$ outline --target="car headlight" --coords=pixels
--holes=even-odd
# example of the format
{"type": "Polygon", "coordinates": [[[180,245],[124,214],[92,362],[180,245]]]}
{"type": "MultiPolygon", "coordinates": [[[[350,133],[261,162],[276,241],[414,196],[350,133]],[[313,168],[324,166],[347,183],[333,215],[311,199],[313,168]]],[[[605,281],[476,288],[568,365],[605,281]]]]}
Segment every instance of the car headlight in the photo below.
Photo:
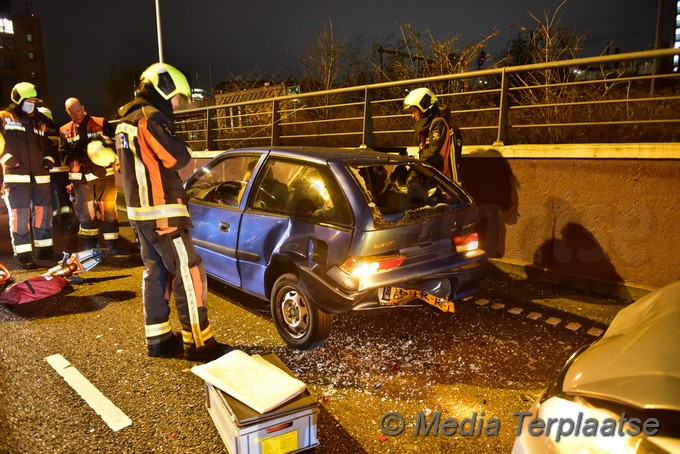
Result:
{"type": "Polygon", "coordinates": [[[642,434],[642,423],[639,419],[631,420],[626,419],[624,415],[617,414],[590,406],[587,401],[577,397],[572,400],[554,396],[542,402],[538,408],[537,417],[544,424],[543,433],[551,439],[560,453],[636,453],[640,442],[645,438],[642,434]]]}

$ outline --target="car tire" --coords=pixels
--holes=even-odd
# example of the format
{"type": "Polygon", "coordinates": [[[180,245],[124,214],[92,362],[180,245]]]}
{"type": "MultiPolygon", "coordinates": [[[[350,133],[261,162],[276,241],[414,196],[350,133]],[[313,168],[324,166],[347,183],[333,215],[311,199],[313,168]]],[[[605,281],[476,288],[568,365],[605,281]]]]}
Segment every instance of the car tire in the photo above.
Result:
{"type": "Polygon", "coordinates": [[[274,324],[279,334],[291,348],[302,350],[314,348],[323,344],[330,334],[333,315],[320,310],[304,293],[299,287],[297,275],[292,274],[284,274],[278,278],[271,293],[271,311],[274,324]]]}

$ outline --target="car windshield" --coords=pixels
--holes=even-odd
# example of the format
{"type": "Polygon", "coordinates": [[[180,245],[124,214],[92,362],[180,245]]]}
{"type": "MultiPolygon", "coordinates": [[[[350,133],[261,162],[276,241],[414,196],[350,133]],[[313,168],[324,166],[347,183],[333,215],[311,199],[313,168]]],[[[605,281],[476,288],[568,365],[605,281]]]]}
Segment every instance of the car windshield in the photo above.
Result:
{"type": "Polygon", "coordinates": [[[430,168],[417,162],[390,162],[365,165],[349,165],[350,172],[358,183],[368,204],[372,208],[376,224],[395,222],[422,222],[425,218],[436,216],[441,212],[448,212],[452,207],[467,206],[470,202],[467,196],[456,186],[430,168]]]}

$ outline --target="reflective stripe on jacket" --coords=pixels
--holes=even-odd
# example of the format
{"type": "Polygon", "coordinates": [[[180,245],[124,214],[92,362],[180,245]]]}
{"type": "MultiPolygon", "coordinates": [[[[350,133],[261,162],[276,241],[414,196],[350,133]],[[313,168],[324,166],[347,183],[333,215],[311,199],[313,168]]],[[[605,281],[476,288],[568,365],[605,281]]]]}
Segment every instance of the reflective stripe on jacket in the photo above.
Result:
{"type": "Polygon", "coordinates": [[[91,161],[87,153],[87,146],[88,142],[94,139],[102,138],[103,136],[111,138],[114,132],[108,121],[101,117],[95,117],[87,114],[82,124],[77,125],[72,121],[62,126],[59,131],[60,137],[59,152],[64,163],[70,167],[73,171],[69,173],[69,179],[74,182],[86,182],[109,175],[113,175],[112,167],[102,167],[95,164],[91,161]],[[77,160],[80,165],[80,169],[73,169],[73,160],[77,160]]]}
{"type": "Polygon", "coordinates": [[[191,222],[186,204],[187,197],[178,171],[191,161],[191,150],[188,145],[176,136],[171,119],[150,104],[138,100],[128,111],[116,128],[116,147],[120,164],[126,202],[128,217],[133,224],[140,227],[151,227],[159,229],[186,226],[191,222]]]}
{"type": "Polygon", "coordinates": [[[3,136],[5,144],[0,153],[0,161],[4,169],[4,183],[30,183],[36,179],[38,183],[49,182],[49,169],[45,167],[44,159],[52,159],[49,155],[49,139],[45,132],[46,128],[44,124],[40,123],[25,115],[18,117],[12,104],[8,109],[0,111],[0,132],[3,136]]]}

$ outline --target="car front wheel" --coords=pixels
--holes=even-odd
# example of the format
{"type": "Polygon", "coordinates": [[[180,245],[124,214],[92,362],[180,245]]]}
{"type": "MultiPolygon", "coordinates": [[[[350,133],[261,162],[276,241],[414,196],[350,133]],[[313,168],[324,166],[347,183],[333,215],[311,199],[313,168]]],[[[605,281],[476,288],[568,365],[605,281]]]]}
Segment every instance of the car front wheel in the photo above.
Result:
{"type": "Polygon", "coordinates": [[[274,324],[279,334],[290,347],[297,349],[310,349],[321,345],[330,335],[333,315],[321,311],[300,289],[297,276],[293,274],[284,274],[276,281],[271,294],[271,310],[274,324]]]}

